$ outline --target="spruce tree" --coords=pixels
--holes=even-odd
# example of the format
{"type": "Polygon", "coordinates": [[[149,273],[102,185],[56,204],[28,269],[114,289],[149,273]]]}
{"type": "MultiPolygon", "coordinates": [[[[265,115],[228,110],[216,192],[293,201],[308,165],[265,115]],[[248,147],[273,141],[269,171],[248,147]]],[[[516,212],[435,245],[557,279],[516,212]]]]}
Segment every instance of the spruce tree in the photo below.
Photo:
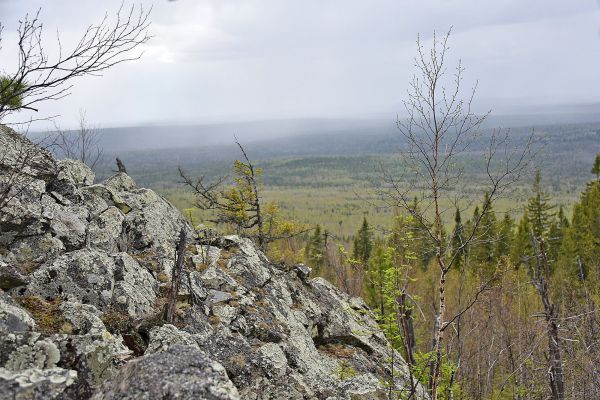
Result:
{"type": "MultiPolygon", "coordinates": [[[[422,224],[414,217],[405,219],[408,226],[408,231],[413,239],[414,238],[413,250],[417,258],[422,269],[427,269],[430,262],[435,255],[435,246],[431,237],[427,233],[422,224]]],[[[414,216],[419,216],[423,214],[419,207],[418,197],[414,197],[413,202],[410,206],[411,214],[414,216]]]]}
{"type": "Polygon", "coordinates": [[[572,273],[572,276],[577,276],[578,272],[577,259],[581,258],[585,274],[587,275],[588,271],[600,269],[600,183],[595,181],[588,184],[585,191],[581,195],[579,202],[575,204],[573,211],[573,216],[570,226],[566,229],[560,254],[560,264],[572,273]]]}
{"type": "Polygon", "coordinates": [[[465,238],[464,237],[464,229],[461,218],[460,210],[457,207],[454,220],[455,225],[451,240],[452,252],[453,255],[459,253],[456,257],[455,263],[456,267],[460,270],[464,267],[465,263],[466,253],[466,249],[463,247],[465,238]]]}
{"type": "Polygon", "coordinates": [[[551,222],[548,234],[548,239],[549,247],[548,251],[549,259],[553,261],[557,260],[559,255],[559,251],[562,246],[565,231],[569,226],[569,221],[565,215],[563,206],[561,205],[558,212],[557,217],[551,222]]]}
{"type": "Polygon", "coordinates": [[[325,262],[325,249],[323,236],[320,225],[317,225],[313,232],[305,249],[305,255],[306,261],[314,270],[314,274],[318,276],[322,274],[323,267],[325,262]]]}
{"type": "Polygon", "coordinates": [[[529,218],[531,222],[531,227],[535,236],[539,239],[546,239],[554,214],[552,212],[553,206],[549,204],[549,197],[543,190],[541,183],[541,173],[539,169],[536,172],[535,178],[532,190],[533,194],[528,200],[527,207],[529,218]]]}
{"type": "Polygon", "coordinates": [[[499,258],[503,256],[509,256],[514,235],[513,231],[514,227],[514,221],[507,212],[499,225],[498,240],[496,247],[496,257],[499,258]]]}
{"type": "Polygon", "coordinates": [[[510,256],[511,254],[511,260],[514,265],[518,266],[522,265],[531,266],[533,262],[534,251],[532,243],[531,232],[532,227],[527,208],[525,208],[524,213],[518,224],[511,249],[510,256]]]}
{"type": "Polygon", "coordinates": [[[496,260],[496,252],[495,248],[498,237],[497,230],[497,222],[495,213],[490,202],[489,192],[484,194],[484,199],[480,214],[479,207],[476,207],[473,217],[473,225],[479,218],[479,224],[475,233],[475,240],[470,251],[470,260],[481,266],[493,264],[496,260]]]}
{"type": "Polygon", "coordinates": [[[373,245],[372,241],[373,241],[371,229],[366,218],[364,216],[362,225],[357,234],[354,240],[353,258],[365,265],[367,264],[372,250],[373,245]]]}
{"type": "Polygon", "coordinates": [[[600,154],[599,152],[596,156],[591,172],[592,173],[596,175],[596,181],[600,183],[600,154]]]}
{"type": "Polygon", "coordinates": [[[385,294],[386,282],[386,271],[390,269],[393,264],[393,249],[387,246],[385,241],[380,240],[375,243],[369,263],[366,278],[366,285],[365,290],[368,303],[374,309],[378,310],[383,318],[386,314],[385,294]]]}

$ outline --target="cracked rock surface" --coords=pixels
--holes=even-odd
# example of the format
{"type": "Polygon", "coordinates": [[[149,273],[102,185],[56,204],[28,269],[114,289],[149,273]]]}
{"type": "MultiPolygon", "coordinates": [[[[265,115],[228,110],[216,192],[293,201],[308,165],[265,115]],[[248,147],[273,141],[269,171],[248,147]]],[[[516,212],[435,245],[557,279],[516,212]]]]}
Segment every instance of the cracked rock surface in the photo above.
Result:
{"type": "MultiPolygon", "coordinates": [[[[322,278],[310,278],[310,268],[303,265],[287,266],[272,264],[249,239],[194,231],[174,206],[150,189],[139,188],[127,174],[119,173],[102,182],[94,182],[94,173],[83,164],[72,160],[57,161],[48,153],[7,128],[0,125],[0,189],[10,184],[11,197],[0,210],[0,399],[247,399],[252,400],[301,399],[387,399],[392,351],[362,299],[349,297],[322,278]],[[188,244],[175,321],[167,323],[164,318],[176,245],[181,228],[187,231],[188,244]],[[18,162],[24,152],[31,158],[26,169],[18,162]]],[[[408,378],[407,366],[398,354],[394,354],[397,384],[408,378]]],[[[421,387],[418,398],[426,398],[421,387]]]]}

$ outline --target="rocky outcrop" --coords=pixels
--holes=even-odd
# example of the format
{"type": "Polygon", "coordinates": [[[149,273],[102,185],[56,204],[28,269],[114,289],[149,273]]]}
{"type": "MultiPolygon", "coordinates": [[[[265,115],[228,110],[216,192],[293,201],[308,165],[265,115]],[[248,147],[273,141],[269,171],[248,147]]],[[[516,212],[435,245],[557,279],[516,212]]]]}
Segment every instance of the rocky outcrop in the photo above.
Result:
{"type": "Polygon", "coordinates": [[[102,386],[94,398],[96,400],[154,399],[167,399],[176,398],[183,399],[236,400],[240,399],[237,389],[228,378],[225,370],[222,365],[212,360],[204,353],[196,348],[179,345],[175,345],[164,351],[144,356],[129,362],[122,368],[114,379],[102,386]]]}
{"type": "MultiPolygon", "coordinates": [[[[194,232],[175,207],[153,191],[137,187],[131,178],[122,172],[100,183],[94,183],[93,171],[74,160],[57,161],[41,149],[37,153],[41,161],[25,169],[15,170],[21,148],[36,149],[35,145],[0,126],[2,183],[11,178],[11,197],[0,206],[0,398],[35,399],[161,399],[165,398],[242,399],[385,399],[389,391],[391,350],[363,300],[346,295],[321,278],[310,278],[310,268],[302,265],[290,266],[272,264],[250,240],[234,236],[219,237],[204,231],[194,232]],[[163,319],[178,236],[182,227],[190,238],[175,321],[169,325],[163,319]]],[[[399,389],[408,375],[407,367],[398,354],[394,354],[396,383],[399,389]]],[[[418,397],[426,397],[420,387],[418,397]]]]}

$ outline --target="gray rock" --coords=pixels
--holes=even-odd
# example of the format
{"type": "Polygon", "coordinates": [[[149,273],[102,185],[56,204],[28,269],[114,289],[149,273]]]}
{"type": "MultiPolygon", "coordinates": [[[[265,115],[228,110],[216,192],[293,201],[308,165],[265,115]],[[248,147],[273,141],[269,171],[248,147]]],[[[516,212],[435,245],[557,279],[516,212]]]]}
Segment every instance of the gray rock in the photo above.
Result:
{"type": "Polygon", "coordinates": [[[230,325],[233,320],[235,320],[239,313],[239,310],[235,307],[225,304],[216,304],[212,306],[212,315],[218,318],[219,323],[223,324],[227,326],[230,325]]]}
{"type": "Polygon", "coordinates": [[[57,161],[58,169],[58,174],[57,178],[60,180],[68,180],[74,183],[77,187],[93,185],[95,174],[86,164],[77,160],[67,159],[57,161]]]}
{"type": "Polygon", "coordinates": [[[16,304],[14,300],[2,291],[0,291],[0,333],[5,334],[11,332],[22,332],[31,330],[35,328],[35,322],[28,312],[16,304]]]}
{"type": "Polygon", "coordinates": [[[64,399],[65,391],[74,384],[77,377],[76,371],[56,367],[44,370],[36,369],[28,369],[17,371],[10,371],[0,367],[0,394],[3,399],[24,400],[41,400],[64,399]]]}
{"type": "Polygon", "coordinates": [[[9,264],[1,260],[0,261],[0,290],[8,290],[17,287],[26,285],[27,281],[27,277],[12,264],[9,264]]]}
{"type": "Polygon", "coordinates": [[[229,293],[216,290],[215,291],[211,291],[207,298],[206,297],[205,303],[209,305],[212,305],[223,302],[226,302],[232,299],[234,297],[229,293]]]}
{"type": "Polygon", "coordinates": [[[103,182],[104,186],[111,190],[115,192],[132,191],[137,188],[135,182],[128,174],[124,173],[117,173],[107,179],[103,182]]]}
{"type": "Polygon", "coordinates": [[[151,313],[154,309],[156,298],[157,284],[152,275],[127,253],[118,253],[112,257],[115,261],[113,303],[114,307],[125,311],[129,315],[133,317],[151,313]]]}
{"type": "Polygon", "coordinates": [[[174,325],[166,324],[159,327],[154,327],[150,332],[150,340],[145,354],[149,354],[161,351],[165,351],[170,347],[176,345],[180,345],[192,347],[198,349],[199,347],[196,340],[192,334],[178,330],[174,325]]]}
{"type": "Polygon", "coordinates": [[[66,207],[57,208],[53,213],[50,223],[51,230],[54,236],[61,240],[65,245],[71,249],[78,249],[84,246],[86,238],[86,233],[87,221],[89,214],[88,210],[84,207],[78,206],[66,207]]]}
{"type": "Polygon", "coordinates": [[[192,256],[192,260],[196,267],[197,268],[208,266],[216,266],[217,262],[220,258],[221,250],[220,248],[214,246],[202,245],[197,245],[196,248],[197,254],[192,256]]]}
{"type": "Polygon", "coordinates": [[[241,238],[237,236],[225,236],[224,240],[238,247],[239,251],[235,255],[230,261],[227,268],[235,275],[238,281],[242,283],[244,287],[248,289],[252,287],[262,286],[272,277],[272,269],[269,262],[262,253],[257,248],[250,239],[245,238],[241,238]]]}
{"type": "Polygon", "coordinates": [[[153,191],[148,189],[138,189],[131,192],[118,192],[118,194],[131,209],[126,215],[126,222],[131,239],[131,246],[135,249],[153,248],[160,255],[173,257],[173,249],[183,225],[188,231],[188,237],[192,237],[192,230],[178,210],[164,199],[153,191]]]}
{"type": "Polygon", "coordinates": [[[118,193],[111,189],[101,184],[95,184],[82,189],[82,193],[95,196],[100,198],[109,206],[113,206],[119,209],[122,213],[126,214],[131,211],[131,207],[127,203],[118,193]]]}
{"type": "Polygon", "coordinates": [[[166,351],[144,356],[126,364],[115,378],[107,382],[95,396],[94,400],[106,400],[129,399],[160,400],[168,398],[179,399],[234,400],[240,399],[237,389],[228,378],[222,365],[208,358],[204,353],[193,347],[176,345],[171,347],[166,351]]]}
{"type": "Polygon", "coordinates": [[[111,206],[103,210],[98,214],[93,216],[87,228],[87,243],[93,243],[96,248],[104,250],[108,252],[113,252],[118,250],[118,242],[123,229],[124,216],[118,208],[111,206]]]}
{"type": "Polygon", "coordinates": [[[102,335],[106,332],[106,328],[100,317],[101,317],[101,312],[95,307],[91,305],[83,304],[76,302],[65,301],[60,304],[60,309],[64,318],[70,323],[74,334],[83,335],[87,334],[92,335],[102,335]]]}
{"type": "Polygon", "coordinates": [[[22,345],[9,355],[8,360],[4,366],[7,370],[14,371],[19,371],[29,369],[47,369],[54,368],[60,359],[60,353],[56,345],[52,341],[46,340],[40,340],[31,345],[22,345]]]}
{"type": "Polygon", "coordinates": [[[284,352],[279,345],[272,343],[267,343],[260,347],[259,352],[261,359],[261,365],[265,370],[266,374],[271,377],[273,376],[282,377],[287,371],[288,362],[284,352]]]}
{"type": "Polygon", "coordinates": [[[57,164],[50,152],[44,149],[24,136],[3,125],[0,125],[0,147],[3,151],[0,155],[0,170],[7,168],[20,168],[24,174],[40,178],[47,177],[54,174],[57,168],[57,164]]]}
{"type": "Polygon", "coordinates": [[[230,292],[235,291],[240,289],[240,287],[236,280],[219,268],[215,266],[211,266],[202,273],[193,272],[195,279],[199,280],[199,284],[206,289],[216,290],[230,292]]]}
{"type": "Polygon", "coordinates": [[[298,276],[301,280],[306,281],[309,277],[311,272],[311,268],[303,264],[299,264],[294,266],[294,268],[298,276]]]}
{"type": "Polygon", "coordinates": [[[24,273],[33,271],[35,267],[49,261],[53,260],[66,250],[62,241],[48,232],[37,235],[20,238],[14,241],[10,247],[11,254],[19,265],[26,267],[24,273]]]}
{"type": "Polygon", "coordinates": [[[132,352],[124,345],[121,336],[115,336],[106,331],[99,335],[90,333],[82,335],[69,335],[63,334],[52,335],[47,339],[55,343],[60,353],[60,365],[79,371],[77,386],[87,393],[115,375],[121,365],[132,356],[132,352]]]}
{"type": "Polygon", "coordinates": [[[101,310],[110,305],[113,297],[115,264],[111,257],[101,251],[89,249],[83,249],[70,252],[65,254],[52,263],[44,265],[33,273],[26,294],[36,295],[46,298],[61,297],[71,301],[75,301],[85,304],[92,304],[101,310]]]}

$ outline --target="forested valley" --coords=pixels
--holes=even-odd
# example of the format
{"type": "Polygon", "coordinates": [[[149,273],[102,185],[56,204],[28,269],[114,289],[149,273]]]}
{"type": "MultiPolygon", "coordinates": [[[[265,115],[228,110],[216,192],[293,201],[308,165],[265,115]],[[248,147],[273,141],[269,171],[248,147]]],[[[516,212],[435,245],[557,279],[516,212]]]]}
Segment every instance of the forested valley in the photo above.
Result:
{"type": "MultiPolygon", "coordinates": [[[[551,196],[541,169],[532,171],[529,186],[524,200],[514,197],[502,200],[501,209],[489,203],[489,193],[482,192],[471,202],[464,201],[443,224],[441,245],[448,258],[457,257],[447,276],[447,318],[439,398],[542,398],[546,396],[558,373],[566,398],[593,398],[598,395],[598,336],[600,328],[597,312],[600,293],[600,205],[599,156],[580,173],[589,178],[574,201],[568,204],[551,196]],[[554,358],[558,357],[560,371],[552,371],[554,358]],[[463,246],[472,232],[473,239],[463,246]],[[460,213],[466,207],[471,213],[460,213]]],[[[313,269],[312,274],[327,279],[349,294],[365,298],[391,341],[410,363],[415,380],[428,386],[435,332],[438,328],[439,270],[436,264],[436,244],[419,220],[421,200],[416,193],[408,211],[396,205],[385,214],[386,223],[372,224],[368,215],[352,215],[358,230],[351,234],[335,232],[341,225],[326,228],[315,219],[308,223],[295,221],[293,208],[283,216],[276,199],[264,205],[265,232],[272,238],[264,247],[270,260],[291,263],[304,263],[313,269]]],[[[200,212],[188,198],[184,212],[193,223],[215,226],[227,232],[256,235],[256,229],[245,229],[243,224],[253,217],[241,210],[226,222],[213,212],[200,212]]],[[[245,162],[236,162],[233,173],[235,183],[225,195],[228,201],[239,201],[250,189],[243,181],[248,172],[245,162]]],[[[363,203],[361,209],[378,206],[376,194],[367,199],[351,199],[350,204],[363,203]]],[[[314,196],[332,189],[311,188],[314,196]]],[[[335,208],[332,215],[345,209],[335,208]]]]}

